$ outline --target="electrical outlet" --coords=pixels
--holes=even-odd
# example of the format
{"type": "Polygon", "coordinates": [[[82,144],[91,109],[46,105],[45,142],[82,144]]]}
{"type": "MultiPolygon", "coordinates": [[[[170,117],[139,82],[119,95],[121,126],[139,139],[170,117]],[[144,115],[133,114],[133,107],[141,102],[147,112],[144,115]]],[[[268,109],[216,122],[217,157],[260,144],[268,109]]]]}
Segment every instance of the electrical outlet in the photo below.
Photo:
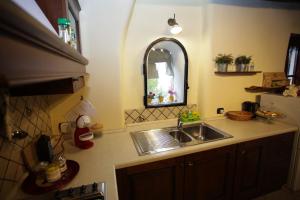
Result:
{"type": "Polygon", "coordinates": [[[224,108],[217,108],[217,114],[224,114],[224,108]]]}
{"type": "Polygon", "coordinates": [[[62,122],[60,123],[59,124],[59,131],[63,134],[67,134],[71,132],[71,127],[72,129],[71,124],[72,123],[66,122],[62,122]]]}

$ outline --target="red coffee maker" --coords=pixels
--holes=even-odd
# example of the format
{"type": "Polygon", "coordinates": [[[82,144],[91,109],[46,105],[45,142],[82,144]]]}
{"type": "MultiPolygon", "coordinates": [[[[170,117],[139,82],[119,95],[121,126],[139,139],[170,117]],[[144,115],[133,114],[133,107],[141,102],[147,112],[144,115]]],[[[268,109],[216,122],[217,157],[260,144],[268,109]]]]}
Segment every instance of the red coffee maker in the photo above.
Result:
{"type": "Polygon", "coordinates": [[[74,141],[76,146],[82,149],[88,149],[92,147],[93,146],[93,142],[89,141],[94,137],[92,132],[90,131],[89,127],[91,124],[91,120],[89,116],[84,115],[80,115],[76,120],[76,128],[74,134],[74,141]]]}

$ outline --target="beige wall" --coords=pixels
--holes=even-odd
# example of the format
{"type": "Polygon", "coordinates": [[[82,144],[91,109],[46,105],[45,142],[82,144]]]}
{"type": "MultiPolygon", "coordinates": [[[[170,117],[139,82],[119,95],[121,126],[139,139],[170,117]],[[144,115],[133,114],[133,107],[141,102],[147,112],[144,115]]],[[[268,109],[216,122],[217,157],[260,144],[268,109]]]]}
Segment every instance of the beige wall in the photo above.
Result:
{"type": "MultiPolygon", "coordinates": [[[[97,120],[103,122],[105,130],[123,128],[123,115],[124,109],[139,108],[143,106],[143,87],[142,64],[145,50],[152,41],[160,37],[169,36],[167,32],[167,20],[175,11],[177,20],[183,28],[183,32],[175,38],[181,41],[186,48],[189,58],[189,80],[190,90],[188,94],[188,103],[197,103],[202,117],[215,117],[216,107],[223,107],[227,110],[239,110],[242,102],[246,100],[254,100],[254,94],[244,92],[244,88],[253,85],[261,85],[262,74],[251,76],[231,76],[223,77],[215,75],[213,59],[218,53],[231,53],[235,56],[242,54],[252,55],[257,69],[264,71],[283,71],[287,46],[290,32],[300,32],[300,11],[257,6],[239,6],[220,3],[198,3],[207,1],[189,0],[185,1],[169,0],[164,1],[154,0],[124,0],[102,1],[90,0],[88,1],[80,1],[82,8],[81,19],[83,54],[91,61],[87,67],[90,76],[85,93],[98,110],[97,120]]],[[[66,104],[77,102],[77,98],[67,97],[59,100],[54,108],[56,115],[60,114],[66,104]]],[[[269,7],[275,3],[268,3],[269,7]]]]}
{"type": "Polygon", "coordinates": [[[300,12],[296,11],[280,9],[249,7],[233,6],[218,4],[211,4],[207,6],[207,19],[209,22],[204,29],[208,30],[208,40],[203,43],[209,43],[207,51],[210,51],[209,59],[203,62],[200,67],[202,72],[199,76],[206,80],[202,84],[204,88],[200,94],[199,104],[201,105],[201,111],[205,117],[211,117],[216,115],[216,109],[223,106],[227,110],[237,110],[241,109],[241,103],[246,100],[255,100],[255,94],[245,92],[243,88],[255,85],[261,85],[262,79],[262,74],[258,74],[254,76],[218,76],[214,75],[214,63],[210,61],[219,53],[231,53],[235,56],[244,54],[253,56],[256,70],[260,70],[265,72],[280,71],[284,71],[285,59],[288,42],[290,33],[295,32],[300,33],[300,12]]]}
{"type": "Polygon", "coordinates": [[[180,41],[185,47],[188,55],[189,63],[189,78],[188,80],[190,88],[188,92],[188,103],[192,104],[197,103],[198,79],[198,73],[199,59],[198,52],[201,35],[202,19],[201,21],[202,11],[202,6],[198,5],[186,5],[178,4],[143,1],[137,1],[134,8],[133,14],[131,19],[125,44],[123,74],[123,92],[124,100],[123,109],[141,108],[143,105],[144,87],[142,69],[144,53],[151,42],[161,37],[174,37],[180,41]],[[183,32],[175,36],[169,34],[167,20],[173,17],[174,12],[176,15],[177,21],[183,28],[183,32]]]}

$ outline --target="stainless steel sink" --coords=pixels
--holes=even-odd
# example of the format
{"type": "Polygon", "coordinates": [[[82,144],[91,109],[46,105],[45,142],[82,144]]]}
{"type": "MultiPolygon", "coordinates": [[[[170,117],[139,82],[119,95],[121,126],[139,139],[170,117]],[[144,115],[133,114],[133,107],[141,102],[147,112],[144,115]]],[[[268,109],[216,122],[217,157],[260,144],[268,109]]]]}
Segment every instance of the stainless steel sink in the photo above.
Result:
{"type": "Polygon", "coordinates": [[[199,141],[199,143],[211,142],[213,141],[220,140],[232,137],[232,136],[228,134],[217,130],[212,127],[211,127],[204,123],[202,123],[200,124],[188,126],[183,128],[183,131],[188,134],[194,138],[199,141]]]}
{"type": "Polygon", "coordinates": [[[183,144],[191,142],[194,139],[190,137],[190,136],[183,132],[179,130],[173,130],[168,133],[177,141],[182,145],[183,144]]]}
{"type": "Polygon", "coordinates": [[[221,132],[203,123],[200,124],[196,124],[187,126],[185,126],[180,130],[175,127],[171,128],[159,129],[148,130],[144,131],[132,132],[131,135],[139,155],[151,154],[170,150],[175,149],[186,146],[196,145],[199,144],[228,138],[232,137],[231,135],[221,132]]]}

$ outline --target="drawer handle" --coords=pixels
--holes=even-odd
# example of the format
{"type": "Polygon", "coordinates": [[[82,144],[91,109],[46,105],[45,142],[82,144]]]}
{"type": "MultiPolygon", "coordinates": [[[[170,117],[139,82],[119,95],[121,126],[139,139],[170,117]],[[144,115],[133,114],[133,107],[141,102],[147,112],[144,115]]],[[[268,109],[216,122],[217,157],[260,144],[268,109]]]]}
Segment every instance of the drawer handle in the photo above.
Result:
{"type": "Polygon", "coordinates": [[[193,162],[189,162],[188,161],[187,166],[193,166],[194,165],[193,162]]]}
{"type": "Polygon", "coordinates": [[[246,153],[246,150],[242,150],[241,153],[243,155],[247,154],[246,153]]]}

